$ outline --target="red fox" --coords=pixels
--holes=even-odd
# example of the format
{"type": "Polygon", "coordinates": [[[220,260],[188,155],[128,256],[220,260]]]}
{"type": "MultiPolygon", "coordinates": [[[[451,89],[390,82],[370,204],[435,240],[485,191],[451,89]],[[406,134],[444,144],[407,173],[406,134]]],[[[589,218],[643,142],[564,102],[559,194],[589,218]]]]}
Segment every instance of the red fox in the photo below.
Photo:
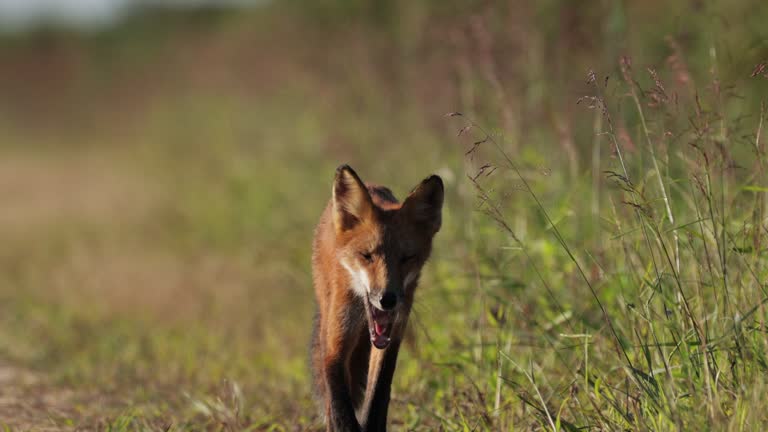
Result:
{"type": "Polygon", "coordinates": [[[322,215],[315,232],[312,261],[313,279],[318,309],[315,319],[310,353],[316,394],[323,410],[327,431],[385,431],[391,384],[401,341],[406,327],[421,269],[430,255],[433,237],[440,230],[444,188],[441,178],[434,174],[422,181],[401,204],[387,187],[364,184],[352,168],[344,164],[336,170],[331,199],[322,215]]]}

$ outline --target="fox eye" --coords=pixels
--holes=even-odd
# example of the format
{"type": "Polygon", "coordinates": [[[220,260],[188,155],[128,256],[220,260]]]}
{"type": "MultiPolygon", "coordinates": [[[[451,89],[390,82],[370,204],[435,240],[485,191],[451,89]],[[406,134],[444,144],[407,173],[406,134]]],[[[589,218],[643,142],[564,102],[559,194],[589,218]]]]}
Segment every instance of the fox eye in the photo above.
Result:
{"type": "Polygon", "coordinates": [[[410,255],[405,255],[401,258],[401,262],[403,263],[407,263],[413,261],[416,257],[415,253],[410,255]]]}
{"type": "Polygon", "coordinates": [[[373,261],[372,253],[368,252],[361,252],[360,254],[363,259],[367,262],[369,263],[373,261]]]}

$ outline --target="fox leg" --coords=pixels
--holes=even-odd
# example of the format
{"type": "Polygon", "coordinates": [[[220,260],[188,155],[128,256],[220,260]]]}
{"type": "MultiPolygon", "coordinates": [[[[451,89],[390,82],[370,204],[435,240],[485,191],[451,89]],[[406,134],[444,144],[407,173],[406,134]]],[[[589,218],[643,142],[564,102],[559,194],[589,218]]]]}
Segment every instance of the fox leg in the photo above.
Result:
{"type": "Polygon", "coordinates": [[[346,382],[346,374],[344,366],[344,362],[336,359],[327,359],[326,364],[325,376],[328,390],[328,397],[326,401],[327,432],[360,432],[361,428],[356,418],[352,400],[346,382]]]}
{"type": "Polygon", "coordinates": [[[362,412],[361,421],[366,432],[386,432],[386,423],[392,382],[395,371],[399,350],[407,329],[408,320],[413,302],[413,290],[406,295],[404,307],[401,311],[401,321],[397,324],[390,343],[384,350],[375,349],[371,350],[366,391],[362,412]]]}
{"type": "Polygon", "coordinates": [[[325,382],[326,392],[326,415],[328,432],[361,432],[361,427],[355,415],[354,403],[351,392],[350,370],[350,357],[359,340],[360,325],[365,323],[357,323],[350,317],[355,316],[354,307],[331,309],[342,311],[338,314],[328,317],[337,321],[328,327],[326,331],[325,349],[322,374],[325,382]]]}
{"type": "Polygon", "coordinates": [[[400,344],[400,340],[393,340],[388,347],[382,350],[374,349],[371,353],[368,382],[362,416],[365,432],[385,432],[388,407],[390,400],[391,385],[395,370],[400,344]]]}
{"type": "Polygon", "coordinates": [[[412,297],[408,297],[405,308],[401,311],[403,318],[397,327],[389,346],[382,350],[372,348],[369,361],[368,380],[361,419],[366,432],[385,432],[388,409],[390,401],[391,386],[396,367],[397,359],[401,343],[406,330],[412,302],[412,297]]]}

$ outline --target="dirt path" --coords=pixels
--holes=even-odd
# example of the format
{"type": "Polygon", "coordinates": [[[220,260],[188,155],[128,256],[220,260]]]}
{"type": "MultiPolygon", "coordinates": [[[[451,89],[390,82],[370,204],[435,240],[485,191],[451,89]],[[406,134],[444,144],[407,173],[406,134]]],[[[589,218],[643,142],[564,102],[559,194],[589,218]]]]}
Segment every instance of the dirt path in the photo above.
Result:
{"type": "Polygon", "coordinates": [[[0,429],[6,426],[15,431],[50,431],[73,430],[71,419],[75,413],[73,392],[56,388],[47,383],[44,377],[24,369],[0,362],[0,429]]]}

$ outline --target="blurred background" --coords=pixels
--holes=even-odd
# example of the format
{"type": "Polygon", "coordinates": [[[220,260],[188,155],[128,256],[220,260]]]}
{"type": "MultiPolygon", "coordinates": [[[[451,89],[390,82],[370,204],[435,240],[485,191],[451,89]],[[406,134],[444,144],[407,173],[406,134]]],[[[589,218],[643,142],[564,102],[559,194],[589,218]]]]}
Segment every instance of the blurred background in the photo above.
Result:
{"type": "MultiPolygon", "coordinates": [[[[728,118],[729,153],[746,168],[731,175],[744,179],[755,159],[751,150],[768,84],[755,67],[768,58],[768,7],[760,0],[441,1],[261,0],[0,0],[0,424],[21,430],[65,429],[120,430],[307,430],[320,424],[310,395],[306,358],[314,308],[309,259],[313,227],[328,199],[335,166],[349,162],[365,180],[390,186],[400,198],[431,172],[443,176],[447,190],[445,221],[419,291],[409,344],[401,355],[390,414],[395,430],[552,429],[547,406],[577,426],[601,423],[613,404],[598,400],[579,415],[568,374],[578,369],[585,340],[557,339],[559,333],[597,333],[594,356],[615,359],[600,313],[575,264],[551,234],[557,225],[614,317],[627,316],[627,299],[651,261],[625,257],[640,238],[631,208],[605,172],[620,170],[619,145],[633,178],[665,228],[696,220],[696,215],[669,220],[651,167],[658,154],[674,208],[692,208],[685,170],[697,168],[688,137],[704,111],[711,112],[711,129],[724,134],[728,118]],[[473,179],[488,188],[503,208],[514,237],[484,213],[473,179]],[[522,174],[511,171],[488,137],[512,158],[522,174]],[[634,109],[633,88],[647,114],[634,109]],[[530,382],[546,387],[538,399],[530,382]],[[632,232],[622,244],[621,229],[632,232]],[[502,364],[500,352],[515,362],[502,364]]],[[[745,294],[736,301],[754,305],[759,298],[745,294]]]]}

